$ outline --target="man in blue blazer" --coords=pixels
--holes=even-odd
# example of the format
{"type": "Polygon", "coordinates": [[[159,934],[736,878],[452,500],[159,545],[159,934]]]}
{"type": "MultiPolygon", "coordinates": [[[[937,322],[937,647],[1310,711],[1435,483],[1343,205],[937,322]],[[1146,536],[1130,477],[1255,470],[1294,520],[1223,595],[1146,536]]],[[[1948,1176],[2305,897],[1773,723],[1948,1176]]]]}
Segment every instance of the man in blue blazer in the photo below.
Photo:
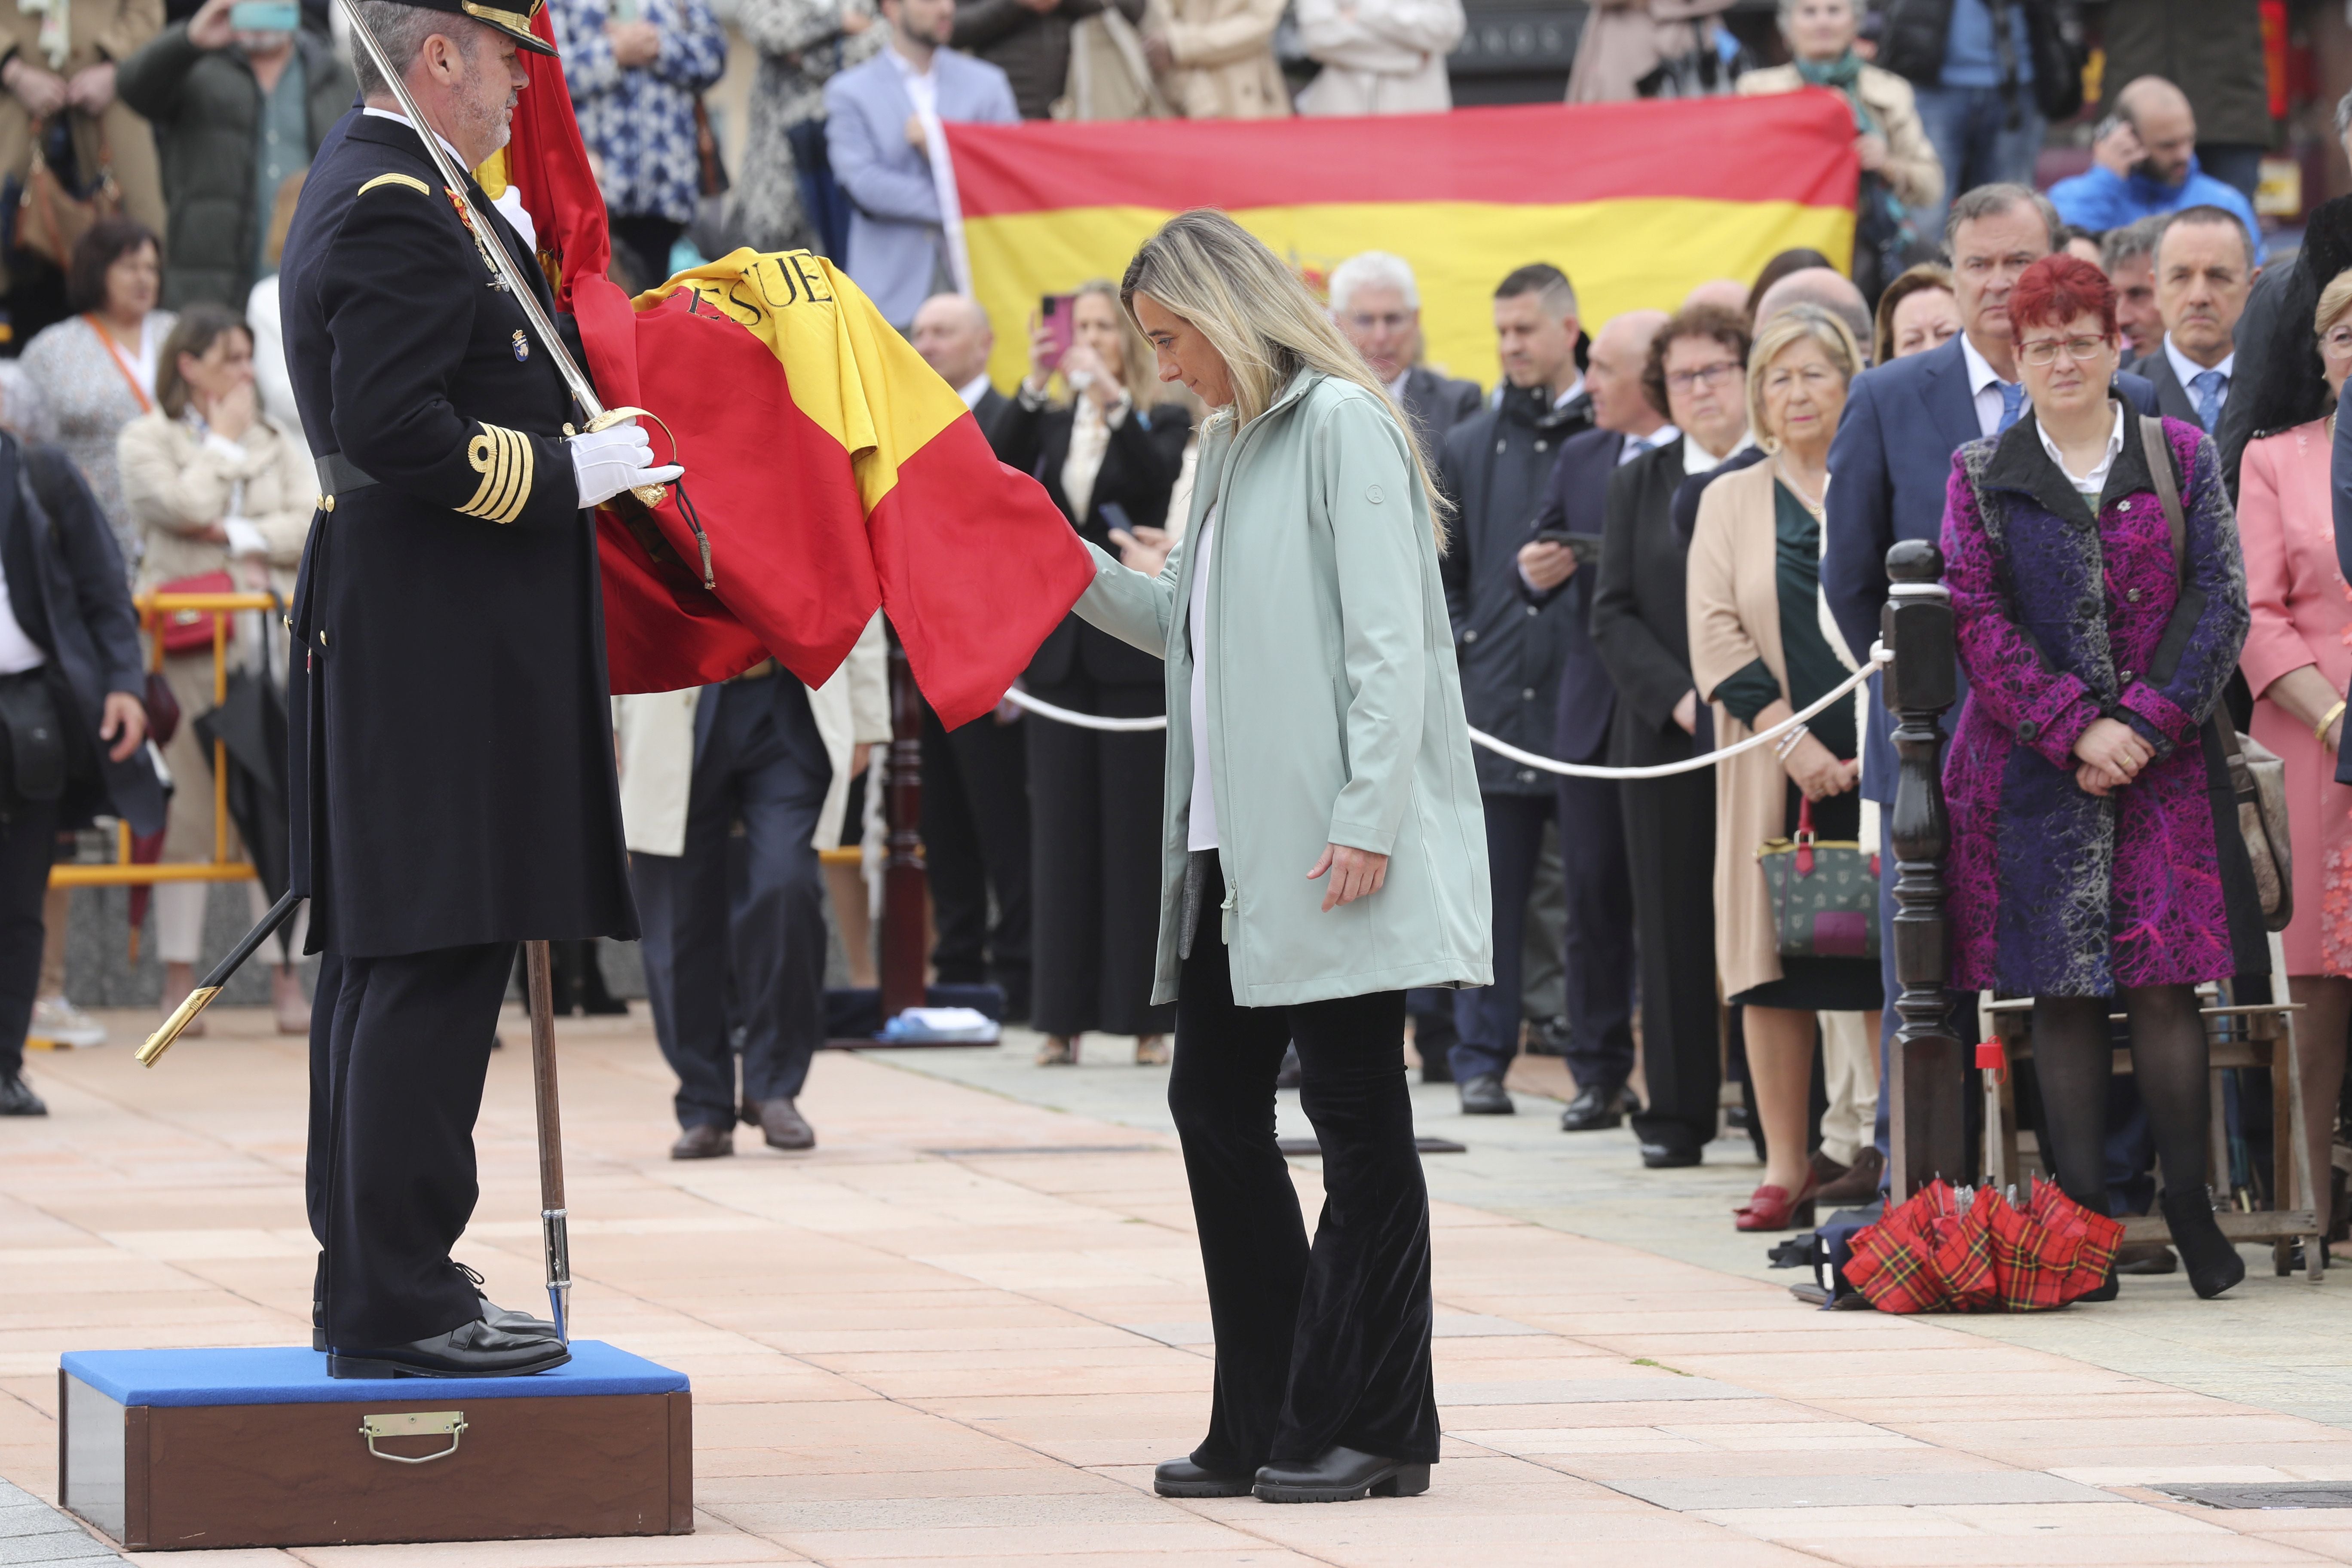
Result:
{"type": "Polygon", "coordinates": [[[955,289],[947,258],[940,192],[933,173],[933,151],[944,161],[945,145],[934,146],[942,121],[1016,123],[1020,117],[1008,79],[1000,68],[945,48],[955,13],[954,0],[881,0],[881,13],[890,28],[890,46],[855,68],[837,73],[825,85],[827,151],[835,177],[853,204],[845,268],[887,320],[905,331],[926,297],[955,289]]]}
{"type": "MultiPolygon", "coordinates": [[[[1939,542],[1954,454],[1959,447],[2009,427],[2029,406],[2017,375],[2008,305],[2011,290],[2026,268],[2055,248],[2060,219],[2046,199],[2022,186],[1992,184],[1965,193],[1952,205],[1946,229],[1963,331],[1944,345],[1868,371],[1853,382],[1831,453],[1822,579],[1823,595],[1853,654],[1861,658],[1875,641],[1889,584],[1884,560],[1894,542],[1912,538],[1939,542]]],[[[1897,771],[1890,715],[1874,700],[1864,745],[1863,794],[1884,805],[1892,805],[1897,771]]],[[[1882,933],[1882,969],[1886,995],[1881,1041],[1881,1080],[1885,1084],[1885,1043],[1898,1024],[1891,927],[1882,933]]],[[[2156,413],[2153,390],[2143,378],[2126,374],[2116,377],[2116,393],[2141,414],[2156,413]]],[[[1882,846],[1881,920],[1892,921],[1895,858],[1890,841],[1882,846]]],[[[1882,1161],[1887,1152],[1891,1096],[1881,1091],[1875,1141],[1882,1161]]],[[[1972,1033],[1974,1020],[1962,1015],[1955,1023],[1972,1033]]],[[[1881,813],[1882,833],[1890,832],[1891,813],[1881,813]]]]}

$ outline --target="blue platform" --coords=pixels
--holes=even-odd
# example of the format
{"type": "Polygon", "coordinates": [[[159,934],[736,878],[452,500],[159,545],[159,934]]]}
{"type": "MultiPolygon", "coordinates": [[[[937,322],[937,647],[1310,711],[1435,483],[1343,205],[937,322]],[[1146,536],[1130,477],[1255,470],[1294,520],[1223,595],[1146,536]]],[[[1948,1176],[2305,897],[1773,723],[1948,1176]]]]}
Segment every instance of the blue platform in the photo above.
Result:
{"type": "Polygon", "coordinates": [[[124,1406],[197,1406],[325,1403],[371,1403],[665,1394],[689,1390],[688,1376],[598,1341],[572,1342],[569,1363],[546,1373],[496,1378],[331,1379],[325,1354],[304,1348],[176,1349],[67,1352],[60,1360],[64,1372],[124,1406]]]}

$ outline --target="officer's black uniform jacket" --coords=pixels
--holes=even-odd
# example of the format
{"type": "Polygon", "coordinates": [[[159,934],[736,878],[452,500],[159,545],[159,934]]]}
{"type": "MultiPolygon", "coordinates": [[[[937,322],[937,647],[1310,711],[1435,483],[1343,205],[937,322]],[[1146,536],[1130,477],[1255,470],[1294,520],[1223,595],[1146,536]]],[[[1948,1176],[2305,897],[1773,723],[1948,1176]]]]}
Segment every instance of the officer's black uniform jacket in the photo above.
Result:
{"type": "Polygon", "coordinates": [[[491,942],[635,935],[614,777],[599,583],[592,519],[580,509],[562,426],[579,416],[550,354],[491,271],[480,244],[506,245],[551,314],[537,262],[477,187],[470,192],[484,219],[478,244],[410,127],[354,110],[320,148],[285,247],[279,283],[289,369],[310,441],[378,482],[338,487],[314,522],[297,585],[289,697],[293,886],[312,897],[311,947],[350,955],[385,955],[491,942]]]}

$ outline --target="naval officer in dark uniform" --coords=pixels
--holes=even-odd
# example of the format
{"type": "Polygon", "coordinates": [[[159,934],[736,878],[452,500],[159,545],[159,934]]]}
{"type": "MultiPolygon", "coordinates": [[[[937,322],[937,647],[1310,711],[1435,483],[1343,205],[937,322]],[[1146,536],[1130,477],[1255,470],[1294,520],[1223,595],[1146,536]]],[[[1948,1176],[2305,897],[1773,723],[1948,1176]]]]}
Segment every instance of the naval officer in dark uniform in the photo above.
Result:
{"type": "MultiPolygon", "coordinates": [[[[313,163],[285,248],[279,287],[290,368],[303,423],[319,449],[322,497],[297,585],[289,697],[294,887],[312,899],[310,948],[324,952],[313,1016],[310,1209],[322,1251],[323,1330],[334,1376],[479,1375],[541,1371],[568,1358],[549,1325],[489,1306],[449,1254],[478,1198],[472,1136],[496,1021],[520,940],[636,937],[615,786],[592,507],[629,486],[671,479],[634,425],[572,437],[582,418],[552,359],[492,266],[489,247],[505,246],[547,310],[554,309],[531,250],[467,177],[472,215],[446,185],[395,97],[358,51],[364,109],[344,119],[313,163]]],[[[365,1],[362,14],[457,169],[473,169],[506,142],[524,47],[547,53],[523,14],[478,0],[365,1]]]]}

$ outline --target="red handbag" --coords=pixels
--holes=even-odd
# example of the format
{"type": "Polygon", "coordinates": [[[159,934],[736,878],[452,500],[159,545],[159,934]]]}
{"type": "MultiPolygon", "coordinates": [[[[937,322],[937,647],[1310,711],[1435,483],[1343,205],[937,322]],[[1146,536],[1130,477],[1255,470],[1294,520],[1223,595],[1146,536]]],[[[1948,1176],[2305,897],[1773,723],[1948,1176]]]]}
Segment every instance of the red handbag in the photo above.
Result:
{"type": "MultiPolygon", "coordinates": [[[[191,653],[211,647],[215,612],[181,609],[159,612],[155,618],[156,632],[167,654],[191,653]]],[[[230,594],[236,590],[231,574],[224,569],[158,584],[152,592],[163,595],[230,594]]]]}

